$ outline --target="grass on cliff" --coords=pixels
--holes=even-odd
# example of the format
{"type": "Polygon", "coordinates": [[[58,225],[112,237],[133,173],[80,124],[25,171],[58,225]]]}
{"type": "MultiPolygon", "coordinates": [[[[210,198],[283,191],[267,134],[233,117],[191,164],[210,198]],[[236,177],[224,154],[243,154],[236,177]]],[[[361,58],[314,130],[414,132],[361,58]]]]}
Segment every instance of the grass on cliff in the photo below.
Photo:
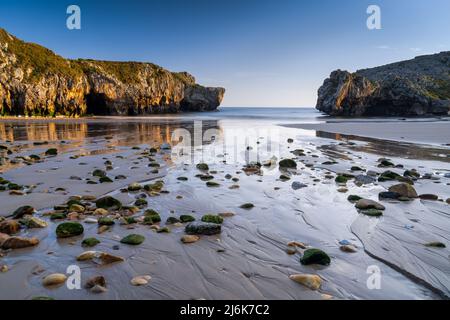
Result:
{"type": "Polygon", "coordinates": [[[25,75],[27,80],[38,81],[43,75],[50,74],[64,75],[71,77],[76,77],[82,75],[82,69],[73,65],[72,66],[71,62],[56,54],[52,51],[44,47],[37,44],[25,42],[9,34],[4,30],[0,28],[0,40],[1,44],[8,43],[8,51],[12,53],[16,56],[17,60],[16,64],[22,68],[25,72],[29,68],[33,69],[31,73],[25,75]]]}
{"type": "Polygon", "coordinates": [[[100,71],[96,68],[99,67],[107,73],[112,75],[123,83],[130,84],[136,84],[140,82],[139,75],[143,73],[146,69],[151,72],[152,76],[157,80],[167,76],[167,75],[171,75],[176,79],[186,84],[191,84],[193,81],[191,76],[183,72],[180,73],[170,72],[157,65],[151,63],[137,62],[104,61],[87,59],[78,59],[77,62],[82,69],[87,74],[94,73],[100,71]]]}
{"type": "Polygon", "coordinates": [[[450,99],[450,83],[449,81],[441,80],[436,80],[435,83],[436,84],[434,88],[430,88],[429,87],[428,92],[432,98],[439,99],[443,100],[450,99]]]}
{"type": "MultiPolygon", "coordinates": [[[[94,66],[98,66],[106,72],[112,75],[122,82],[122,83],[135,84],[139,82],[139,74],[144,67],[145,67],[145,63],[137,62],[125,62],[103,61],[87,59],[80,59],[76,61],[81,64],[80,65],[84,72],[88,74],[98,72],[98,69],[94,66]]],[[[149,64],[150,65],[153,67],[153,65],[149,64]]]]}
{"type": "Polygon", "coordinates": [[[66,59],[56,54],[52,51],[44,47],[37,44],[25,42],[9,34],[5,30],[0,28],[0,44],[8,43],[8,52],[13,53],[17,58],[16,66],[21,67],[25,72],[31,68],[31,73],[25,75],[25,79],[33,83],[39,81],[44,75],[55,74],[73,78],[94,72],[99,72],[95,66],[98,66],[106,72],[114,76],[123,83],[128,84],[135,84],[140,82],[139,75],[144,69],[151,68],[153,77],[157,80],[161,79],[167,75],[171,75],[176,79],[186,84],[193,84],[193,78],[188,74],[183,72],[177,73],[168,71],[157,65],[151,63],[137,62],[125,62],[103,61],[84,59],[72,60],[66,59]]]}

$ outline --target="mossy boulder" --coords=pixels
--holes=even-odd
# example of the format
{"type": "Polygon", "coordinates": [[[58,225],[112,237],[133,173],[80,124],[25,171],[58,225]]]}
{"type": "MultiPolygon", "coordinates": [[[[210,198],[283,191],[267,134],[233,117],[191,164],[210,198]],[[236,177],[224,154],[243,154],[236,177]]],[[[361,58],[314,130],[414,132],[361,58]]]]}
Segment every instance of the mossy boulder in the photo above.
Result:
{"type": "Polygon", "coordinates": [[[348,178],[342,175],[338,175],[335,179],[335,182],[340,183],[347,183],[348,179],[348,178]]]}
{"type": "Polygon", "coordinates": [[[371,217],[379,217],[383,215],[383,212],[381,210],[373,209],[373,208],[371,209],[361,210],[360,213],[371,217]]]}
{"type": "Polygon", "coordinates": [[[145,237],[141,235],[135,234],[131,234],[126,236],[119,242],[126,244],[133,245],[138,245],[142,244],[145,240],[145,237]]]}
{"type": "Polygon", "coordinates": [[[142,186],[140,184],[136,183],[133,183],[129,185],[127,189],[132,192],[138,191],[142,189],[142,186]]]}
{"type": "Polygon", "coordinates": [[[185,231],[186,233],[192,235],[210,235],[219,234],[221,231],[221,225],[219,224],[214,223],[198,222],[192,222],[187,225],[186,224],[185,231]]]}
{"type": "Polygon", "coordinates": [[[209,181],[214,179],[214,176],[206,174],[201,174],[196,176],[200,178],[200,180],[205,181],[209,181]]]}
{"type": "Polygon", "coordinates": [[[208,181],[207,183],[206,181],[206,186],[209,187],[219,187],[220,185],[219,183],[212,181],[208,181]]]}
{"type": "Polygon", "coordinates": [[[145,185],[144,188],[146,191],[155,192],[160,192],[162,189],[164,185],[165,184],[161,181],[157,181],[154,183],[145,185]]]}
{"type": "Polygon", "coordinates": [[[58,150],[55,148],[51,148],[47,150],[46,149],[45,155],[52,156],[56,156],[58,154],[58,150]]]}
{"type": "Polygon", "coordinates": [[[323,251],[322,250],[313,248],[314,249],[306,249],[304,253],[300,260],[301,264],[306,265],[314,264],[325,265],[325,266],[330,264],[331,260],[329,256],[323,251]]]}
{"type": "Polygon", "coordinates": [[[378,181],[381,182],[387,181],[398,180],[402,178],[402,176],[394,172],[390,171],[385,171],[379,176],[378,181]]]}
{"type": "Polygon", "coordinates": [[[9,183],[7,186],[8,190],[21,190],[23,187],[22,186],[15,183],[9,183]]]}
{"type": "Polygon", "coordinates": [[[440,242],[429,242],[431,243],[427,243],[424,245],[428,247],[441,248],[446,248],[446,245],[444,243],[440,242]]]}
{"type": "Polygon", "coordinates": [[[184,223],[195,221],[195,218],[193,216],[189,215],[181,215],[180,217],[180,221],[184,223]]]}
{"type": "Polygon", "coordinates": [[[15,219],[19,219],[23,217],[25,215],[32,215],[35,211],[35,209],[31,206],[27,206],[29,205],[20,207],[13,212],[12,214],[12,218],[15,219]]]}
{"type": "Polygon", "coordinates": [[[170,218],[169,216],[166,220],[166,224],[173,224],[178,223],[181,221],[177,218],[172,216],[170,218]]]}
{"type": "Polygon", "coordinates": [[[41,158],[37,155],[33,154],[29,156],[31,160],[32,159],[34,161],[39,161],[41,158]]]}
{"type": "Polygon", "coordinates": [[[279,162],[279,167],[285,169],[295,169],[297,168],[297,164],[294,160],[290,159],[284,159],[279,162]]]}
{"type": "Polygon", "coordinates": [[[210,223],[221,224],[223,223],[223,218],[221,216],[217,215],[207,214],[208,215],[204,215],[201,219],[202,222],[206,222],[210,223]]]}
{"type": "Polygon", "coordinates": [[[205,171],[209,170],[209,166],[205,163],[200,163],[196,165],[196,168],[199,170],[205,171]]]}
{"type": "Polygon", "coordinates": [[[357,195],[349,195],[347,198],[348,201],[351,202],[356,202],[362,199],[363,198],[357,195]]]}
{"type": "Polygon", "coordinates": [[[415,170],[406,170],[403,174],[404,177],[419,178],[420,178],[420,173],[415,170]]]}
{"type": "Polygon", "coordinates": [[[103,225],[110,226],[115,224],[114,220],[112,218],[106,217],[100,217],[98,220],[98,225],[103,225]]]}
{"type": "Polygon", "coordinates": [[[243,204],[239,207],[242,209],[250,210],[250,209],[254,208],[254,204],[250,203],[246,203],[244,204],[243,204]]]}
{"type": "Polygon", "coordinates": [[[151,219],[153,223],[160,222],[161,220],[160,214],[156,211],[152,209],[149,209],[144,212],[144,216],[147,217],[151,218],[151,219]]]}
{"type": "Polygon", "coordinates": [[[159,168],[160,166],[161,165],[155,162],[152,162],[148,164],[148,167],[159,168]]]}
{"type": "Polygon", "coordinates": [[[390,161],[386,159],[381,159],[379,163],[378,167],[393,167],[396,165],[390,161]]]}
{"type": "Polygon", "coordinates": [[[126,224],[133,224],[137,223],[137,222],[136,218],[132,217],[124,217],[124,220],[126,224]]]}
{"type": "Polygon", "coordinates": [[[394,200],[399,198],[401,196],[397,193],[395,192],[380,192],[378,196],[379,200],[394,200]]]}
{"type": "Polygon", "coordinates": [[[68,216],[64,213],[54,213],[50,215],[50,219],[53,220],[62,220],[66,218],[68,216]]]}
{"type": "Polygon", "coordinates": [[[143,224],[146,225],[150,225],[154,224],[154,223],[151,216],[145,216],[143,220],[143,224]]]}
{"type": "Polygon", "coordinates": [[[56,234],[58,238],[66,238],[76,236],[83,234],[84,230],[84,228],[80,223],[76,222],[66,222],[59,224],[56,229],[56,234]]]}
{"type": "Polygon", "coordinates": [[[93,237],[89,238],[87,238],[83,240],[81,244],[82,244],[83,247],[93,247],[100,243],[100,240],[97,239],[93,237]]]}
{"type": "Polygon", "coordinates": [[[104,177],[100,177],[99,182],[102,183],[112,183],[113,181],[112,179],[107,176],[102,176],[104,177]]]}
{"type": "Polygon", "coordinates": [[[122,203],[118,200],[110,196],[106,196],[97,200],[95,203],[97,208],[110,209],[117,210],[121,208],[122,207],[122,203]]]}
{"type": "Polygon", "coordinates": [[[147,200],[143,199],[137,199],[134,204],[135,206],[139,207],[143,207],[148,205],[148,204],[147,200]]]}
{"type": "Polygon", "coordinates": [[[97,169],[93,171],[92,175],[96,177],[104,177],[106,176],[106,172],[102,170],[98,169],[97,169]]]}

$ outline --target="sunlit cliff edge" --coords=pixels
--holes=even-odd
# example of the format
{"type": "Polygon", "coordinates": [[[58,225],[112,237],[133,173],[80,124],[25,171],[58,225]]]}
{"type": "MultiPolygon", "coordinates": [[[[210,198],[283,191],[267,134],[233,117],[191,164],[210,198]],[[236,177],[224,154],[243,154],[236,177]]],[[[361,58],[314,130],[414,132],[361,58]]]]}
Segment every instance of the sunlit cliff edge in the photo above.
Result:
{"type": "Polygon", "coordinates": [[[188,111],[215,111],[222,101],[225,92],[224,88],[205,87],[197,84],[193,76],[185,72],[171,72],[152,63],[99,61],[82,59],[74,60],[66,59],[37,44],[24,42],[0,28],[0,116],[81,116],[89,114],[98,115],[142,115],[158,113],[172,113],[188,111]]]}

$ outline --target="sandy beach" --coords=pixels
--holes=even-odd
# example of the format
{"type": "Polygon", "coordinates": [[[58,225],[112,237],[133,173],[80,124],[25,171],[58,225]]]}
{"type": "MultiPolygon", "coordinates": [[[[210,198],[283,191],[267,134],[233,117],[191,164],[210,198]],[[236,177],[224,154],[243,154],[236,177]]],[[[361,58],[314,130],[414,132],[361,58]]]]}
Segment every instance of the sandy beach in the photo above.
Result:
{"type": "Polygon", "coordinates": [[[18,190],[0,191],[1,215],[7,217],[21,206],[30,205],[37,211],[32,215],[46,222],[46,228],[32,228],[22,224],[15,236],[40,239],[38,245],[21,249],[5,249],[1,251],[0,266],[6,266],[0,274],[0,295],[0,299],[32,299],[38,297],[61,299],[437,299],[450,297],[449,235],[450,157],[448,122],[444,119],[419,123],[412,121],[396,121],[324,123],[303,123],[286,117],[271,120],[254,117],[221,117],[220,113],[205,114],[200,131],[201,144],[178,139],[177,130],[196,134],[196,125],[190,116],[149,119],[81,119],[49,121],[0,120],[0,144],[2,148],[1,178],[22,187],[18,190]],[[192,243],[182,243],[189,222],[179,221],[181,215],[189,215],[199,221],[207,214],[222,217],[221,232],[214,235],[201,235],[192,243]],[[44,286],[43,281],[46,276],[57,273],[65,274],[69,265],[80,266],[83,288],[71,290],[64,285],[44,286]],[[379,199],[379,194],[407,180],[418,194],[429,197],[402,199],[379,199]],[[146,200],[137,208],[110,209],[102,215],[95,214],[97,199],[110,195],[126,206],[135,206],[137,199],[146,200]],[[355,202],[349,201],[349,195],[372,200],[384,207],[380,216],[371,216],[355,208],[355,202]],[[303,264],[299,261],[310,248],[320,249],[330,257],[330,265],[303,264]],[[85,229],[82,234],[67,238],[57,238],[56,227],[67,221],[80,223],[85,229]],[[318,275],[322,281],[316,291],[289,278],[294,274],[318,275]],[[106,264],[93,257],[79,262],[80,255],[92,251],[109,254],[124,260],[106,264]],[[95,276],[103,276],[106,282],[101,293],[83,286],[95,276]],[[374,267],[381,274],[381,287],[372,290],[366,283],[374,267]],[[130,234],[142,235],[146,239],[139,245],[122,244],[121,239],[130,234]],[[161,220],[146,224],[144,218],[148,209],[158,212],[161,220]],[[380,181],[380,175],[388,170],[406,179],[380,181]],[[76,198],[83,209],[74,213],[64,204],[76,198]],[[94,248],[82,247],[82,240],[94,237],[100,241],[94,248]],[[138,276],[149,276],[146,285],[134,286],[131,280],[138,276]],[[293,159],[297,168],[279,167],[282,159],[293,159]],[[101,182],[94,170],[101,170],[112,182],[101,182]],[[110,218],[114,224],[102,228],[102,218],[110,218]],[[405,171],[418,172],[418,176],[405,177],[405,171]],[[160,189],[150,187],[157,181],[164,182],[160,189]],[[208,170],[198,169],[198,163],[208,164],[208,170]],[[64,214],[63,219],[51,219],[53,214],[64,214]],[[51,148],[57,149],[57,155],[45,154],[51,148]],[[430,242],[448,245],[444,247],[429,246],[430,242]],[[336,178],[346,176],[345,181],[336,178]]]}
{"type": "Polygon", "coordinates": [[[422,119],[418,120],[412,119],[395,119],[387,121],[385,120],[362,120],[358,121],[346,120],[334,120],[316,124],[295,124],[291,126],[308,130],[313,130],[325,132],[373,138],[383,140],[389,140],[399,142],[406,142],[418,144],[429,144],[450,146],[450,124],[448,118],[438,118],[436,119],[422,119]]]}

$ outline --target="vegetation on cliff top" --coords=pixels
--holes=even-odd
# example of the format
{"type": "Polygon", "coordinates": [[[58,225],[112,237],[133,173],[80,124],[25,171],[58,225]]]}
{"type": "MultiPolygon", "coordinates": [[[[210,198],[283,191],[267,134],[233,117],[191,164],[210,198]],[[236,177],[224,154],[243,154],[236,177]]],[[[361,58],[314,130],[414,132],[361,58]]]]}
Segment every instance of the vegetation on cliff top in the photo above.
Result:
{"type": "Polygon", "coordinates": [[[7,33],[4,29],[0,29],[0,43],[8,45],[8,51],[12,53],[16,56],[17,60],[16,64],[22,67],[24,71],[31,70],[31,73],[24,72],[27,80],[38,81],[42,75],[49,74],[53,74],[64,75],[72,77],[82,76],[82,69],[72,64],[70,60],[67,60],[44,47],[34,43],[27,43],[7,33]]]}
{"type": "Polygon", "coordinates": [[[5,30],[0,28],[0,44],[7,44],[7,51],[15,55],[17,59],[15,65],[22,68],[25,73],[25,79],[33,83],[39,81],[42,76],[53,74],[73,78],[87,74],[102,71],[112,75],[124,84],[135,84],[140,82],[139,75],[145,68],[152,68],[155,79],[159,79],[165,76],[172,76],[185,84],[193,85],[196,81],[192,76],[185,72],[171,72],[155,64],[143,62],[136,62],[104,61],[85,59],[72,60],[63,58],[52,51],[40,45],[23,41],[11,35],[5,30]],[[31,70],[28,74],[27,70],[31,70]]]}
{"type": "Polygon", "coordinates": [[[39,45],[22,41],[0,28],[0,63],[2,67],[2,76],[0,80],[0,116],[37,116],[52,117],[61,115],[74,117],[86,115],[88,113],[98,115],[130,115],[157,113],[171,113],[188,110],[193,111],[214,110],[219,106],[224,94],[224,88],[206,88],[195,84],[195,77],[185,72],[172,72],[154,64],[141,62],[100,61],[84,59],[66,59],[39,45]]]}

